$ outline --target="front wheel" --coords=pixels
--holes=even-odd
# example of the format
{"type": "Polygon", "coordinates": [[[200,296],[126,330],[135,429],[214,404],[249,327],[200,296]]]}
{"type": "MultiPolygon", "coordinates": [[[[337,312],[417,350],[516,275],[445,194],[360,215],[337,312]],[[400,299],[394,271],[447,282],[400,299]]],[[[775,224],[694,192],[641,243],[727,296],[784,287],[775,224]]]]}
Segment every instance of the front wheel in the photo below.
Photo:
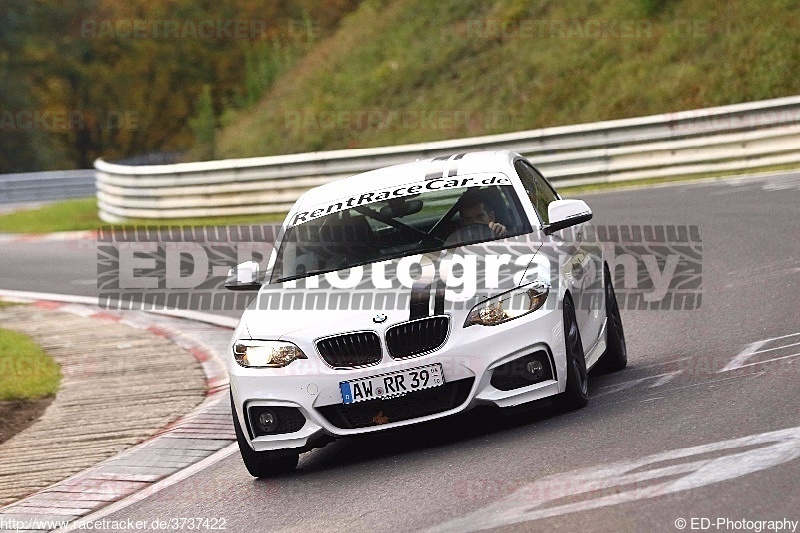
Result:
{"type": "Polygon", "coordinates": [[[256,452],[250,446],[244,435],[237,416],[232,397],[231,398],[231,408],[237,441],[243,461],[248,471],[253,477],[262,478],[271,477],[290,472],[296,468],[299,460],[299,453],[287,450],[256,452]]]}
{"type": "Polygon", "coordinates": [[[570,410],[581,408],[588,404],[588,377],[584,352],[575,314],[574,306],[570,298],[564,298],[563,310],[564,337],[566,346],[567,380],[566,390],[560,396],[561,405],[570,410]]]}

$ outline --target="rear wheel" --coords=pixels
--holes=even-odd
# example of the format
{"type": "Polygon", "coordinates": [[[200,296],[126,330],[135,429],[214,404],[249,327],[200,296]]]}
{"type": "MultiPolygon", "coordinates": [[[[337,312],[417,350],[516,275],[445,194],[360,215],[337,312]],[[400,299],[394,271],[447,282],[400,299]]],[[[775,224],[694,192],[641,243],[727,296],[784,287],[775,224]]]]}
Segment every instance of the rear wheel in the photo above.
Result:
{"type": "Polygon", "coordinates": [[[606,327],[606,350],[599,362],[598,369],[601,372],[613,372],[621,370],[625,368],[627,364],[627,349],[621,317],[610,272],[607,265],[604,265],[605,289],[605,303],[607,320],[606,327]]]}
{"type": "Polygon", "coordinates": [[[588,379],[584,352],[580,335],[575,316],[574,306],[570,298],[564,298],[563,310],[564,337],[566,346],[567,378],[566,390],[560,396],[560,403],[566,408],[571,410],[586,406],[588,402],[588,379]]]}
{"type": "Polygon", "coordinates": [[[299,453],[286,450],[282,450],[258,452],[254,451],[250,446],[241,428],[231,396],[231,408],[234,426],[238,444],[243,461],[248,471],[253,477],[262,478],[275,476],[293,471],[297,466],[299,459],[299,453]]]}

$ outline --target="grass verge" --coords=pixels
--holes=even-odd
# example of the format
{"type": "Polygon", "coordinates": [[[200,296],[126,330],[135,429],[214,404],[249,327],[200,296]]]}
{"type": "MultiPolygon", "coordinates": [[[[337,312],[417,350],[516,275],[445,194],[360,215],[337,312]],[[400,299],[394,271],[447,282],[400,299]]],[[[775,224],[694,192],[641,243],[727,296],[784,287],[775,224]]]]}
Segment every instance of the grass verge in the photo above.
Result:
{"type": "Polygon", "coordinates": [[[99,226],[98,222],[96,200],[92,198],[62,201],[31,209],[25,209],[5,214],[0,217],[0,232],[17,233],[38,233],[94,229],[99,226]]]}
{"type": "MultiPolygon", "coordinates": [[[[0,232],[11,233],[45,233],[67,231],[94,230],[111,224],[98,219],[96,200],[92,198],[62,201],[33,209],[13,212],[0,216],[0,232]]],[[[150,219],[132,220],[117,226],[139,226],[143,225],[154,226],[160,225],[179,226],[220,226],[244,224],[257,224],[282,222],[285,217],[285,213],[280,214],[250,215],[224,217],[173,219],[166,220],[150,219]]]]}
{"type": "Polygon", "coordinates": [[[362,148],[430,141],[641,116],[794,95],[800,93],[800,77],[785,74],[800,70],[797,37],[800,26],[800,3],[793,1],[720,3],[716,1],[612,0],[608,2],[504,0],[364,0],[356,11],[344,18],[336,34],[320,43],[303,59],[277,79],[258,104],[226,120],[217,138],[220,157],[243,157],[346,148],[362,148]]]}
{"type": "Polygon", "coordinates": [[[24,334],[0,328],[0,401],[35,400],[54,396],[58,389],[61,376],[60,368],[50,356],[39,346],[24,334]]]}

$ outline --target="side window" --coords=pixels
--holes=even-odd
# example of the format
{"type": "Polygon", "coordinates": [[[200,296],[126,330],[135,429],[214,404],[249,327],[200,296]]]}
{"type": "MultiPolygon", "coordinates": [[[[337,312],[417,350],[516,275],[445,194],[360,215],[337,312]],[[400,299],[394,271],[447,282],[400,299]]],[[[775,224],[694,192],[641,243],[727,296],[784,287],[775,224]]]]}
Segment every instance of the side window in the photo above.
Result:
{"type": "Polygon", "coordinates": [[[549,224],[548,206],[551,202],[558,199],[555,192],[544,179],[532,166],[521,160],[515,161],[515,167],[529,197],[542,223],[542,224],[549,224]]]}

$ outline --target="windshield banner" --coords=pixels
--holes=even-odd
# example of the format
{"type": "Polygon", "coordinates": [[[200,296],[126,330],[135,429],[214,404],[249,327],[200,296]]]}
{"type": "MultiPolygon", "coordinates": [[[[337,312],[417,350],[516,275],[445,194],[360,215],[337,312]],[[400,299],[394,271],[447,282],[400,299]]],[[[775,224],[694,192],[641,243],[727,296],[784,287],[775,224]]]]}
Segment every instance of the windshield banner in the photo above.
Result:
{"type": "Polygon", "coordinates": [[[434,178],[410,184],[374,191],[339,199],[334,202],[317,206],[313,210],[299,211],[293,214],[289,223],[290,228],[330,214],[345,210],[367,205],[376,202],[419,194],[424,192],[455,188],[477,187],[497,185],[511,185],[511,179],[501,174],[475,174],[477,175],[434,178]]]}

